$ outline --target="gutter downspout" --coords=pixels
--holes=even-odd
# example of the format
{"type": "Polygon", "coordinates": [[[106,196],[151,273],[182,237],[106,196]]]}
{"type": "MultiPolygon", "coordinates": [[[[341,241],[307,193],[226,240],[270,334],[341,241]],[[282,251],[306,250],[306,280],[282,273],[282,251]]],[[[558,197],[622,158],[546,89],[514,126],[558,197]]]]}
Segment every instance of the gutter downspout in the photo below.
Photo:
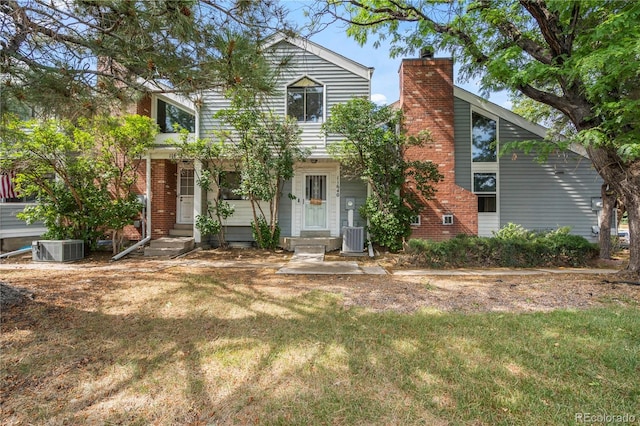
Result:
{"type": "Polygon", "coordinates": [[[150,239],[152,234],[151,211],[151,195],[152,197],[151,188],[151,155],[149,152],[146,157],[146,204],[146,238],[150,239]]]}
{"type": "MultiPolygon", "coordinates": [[[[192,225],[192,233],[194,238],[194,242],[198,245],[200,245],[202,241],[202,236],[200,231],[196,226],[197,221],[196,220],[198,216],[202,214],[203,208],[202,206],[203,202],[203,193],[202,188],[197,182],[194,186],[194,192],[193,215],[194,221],[192,225]]],[[[200,127],[201,123],[200,116],[201,111],[202,95],[198,94],[194,102],[195,121],[194,138],[196,143],[199,139],[200,135],[200,127]]],[[[201,176],[203,163],[199,160],[195,160],[193,163],[195,176],[201,176]]]]}
{"type": "Polygon", "coordinates": [[[138,248],[144,245],[151,240],[151,236],[147,236],[147,237],[141,240],[132,246],[119,253],[111,258],[111,261],[116,261],[138,248]]]}
{"type": "Polygon", "coordinates": [[[21,254],[26,253],[32,250],[31,246],[26,248],[24,248],[9,252],[2,254],[0,254],[0,259],[5,258],[11,257],[12,256],[21,254]]]}

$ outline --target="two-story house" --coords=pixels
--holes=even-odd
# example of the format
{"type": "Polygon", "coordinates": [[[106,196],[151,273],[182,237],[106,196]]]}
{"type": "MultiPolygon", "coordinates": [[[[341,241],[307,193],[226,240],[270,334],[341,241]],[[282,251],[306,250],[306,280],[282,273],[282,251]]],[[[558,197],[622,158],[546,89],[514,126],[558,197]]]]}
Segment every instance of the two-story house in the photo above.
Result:
{"type": "MultiPolygon", "coordinates": [[[[397,105],[405,111],[407,131],[412,132],[430,129],[434,141],[424,148],[408,152],[412,156],[435,162],[444,176],[434,200],[425,201],[425,211],[415,219],[413,237],[441,240],[461,233],[487,235],[509,222],[518,223],[529,229],[551,229],[561,226],[571,226],[574,233],[593,238],[592,228],[598,225],[597,202],[602,182],[586,157],[578,152],[564,152],[542,164],[536,163],[531,156],[520,153],[498,156],[500,145],[509,141],[544,138],[545,129],[509,111],[453,85],[453,62],[449,59],[420,58],[403,60],[400,70],[400,99],[397,105]]],[[[341,175],[341,165],[327,154],[326,146],[339,138],[324,135],[321,127],[333,105],[358,97],[369,98],[373,70],[310,41],[279,36],[270,41],[274,54],[290,57],[289,67],[278,77],[278,95],[272,98],[269,107],[274,113],[296,117],[302,132],[303,146],[312,150],[308,161],[296,165],[295,176],[286,185],[280,207],[279,220],[283,246],[290,249],[298,238],[325,238],[326,249],[340,248],[342,231],[345,226],[366,226],[358,211],[367,196],[367,186],[360,180],[350,180],[341,175]]],[[[147,167],[138,189],[141,194],[147,194],[147,230],[152,239],[173,235],[193,235],[197,243],[203,241],[194,225],[194,218],[202,212],[207,200],[219,193],[235,206],[235,212],[224,224],[228,241],[248,242],[252,240],[250,224],[252,218],[249,202],[234,194],[231,187],[205,195],[196,184],[199,165],[189,161],[175,161],[175,150],[165,139],[174,137],[173,124],[178,123],[199,138],[208,138],[219,125],[213,117],[216,111],[229,106],[228,102],[218,91],[205,92],[198,104],[173,93],[152,93],[137,105],[137,112],[155,118],[163,132],[146,160],[147,167]]],[[[226,181],[231,186],[240,180],[230,169],[226,181]]]]}
{"type": "MultiPolygon", "coordinates": [[[[295,117],[301,130],[302,146],[310,151],[309,159],[296,165],[294,178],[286,184],[279,212],[279,221],[283,245],[288,249],[296,245],[296,238],[323,238],[328,249],[340,248],[342,227],[348,225],[365,226],[356,211],[366,198],[367,188],[363,182],[348,180],[341,176],[339,163],[328,156],[326,146],[339,137],[326,137],[321,129],[332,106],[356,97],[370,98],[372,70],[310,41],[277,36],[271,39],[269,51],[275,55],[288,58],[288,67],[279,74],[277,84],[278,96],[273,97],[268,106],[273,113],[295,117]]],[[[228,242],[248,242],[253,240],[250,225],[252,218],[250,203],[233,192],[233,184],[239,183],[239,174],[231,169],[225,175],[226,188],[205,195],[196,184],[199,164],[188,161],[175,161],[175,149],[167,140],[177,138],[172,124],[178,124],[198,138],[212,137],[214,131],[220,129],[220,123],[213,117],[216,112],[229,106],[229,101],[218,91],[212,90],[204,93],[198,105],[184,97],[171,93],[151,93],[137,105],[137,113],[150,116],[156,119],[162,132],[158,137],[156,145],[147,158],[148,165],[145,175],[140,177],[138,190],[142,194],[149,194],[147,220],[151,237],[155,239],[172,235],[193,235],[198,243],[202,239],[194,225],[194,218],[202,212],[207,200],[219,194],[233,204],[236,212],[224,222],[228,242]]]]}

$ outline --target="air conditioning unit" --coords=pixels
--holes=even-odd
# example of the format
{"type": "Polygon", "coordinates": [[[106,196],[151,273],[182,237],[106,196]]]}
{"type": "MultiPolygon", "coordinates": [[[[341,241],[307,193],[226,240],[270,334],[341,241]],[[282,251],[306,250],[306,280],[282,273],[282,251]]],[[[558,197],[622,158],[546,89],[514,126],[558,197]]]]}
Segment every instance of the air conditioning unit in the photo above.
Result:
{"type": "Polygon", "coordinates": [[[364,227],[343,227],[343,237],[342,252],[349,253],[359,253],[363,252],[364,248],[364,227]]]}
{"type": "Polygon", "coordinates": [[[35,261],[43,261],[64,262],[83,259],[84,257],[84,240],[39,240],[32,242],[32,259],[35,261]]]}

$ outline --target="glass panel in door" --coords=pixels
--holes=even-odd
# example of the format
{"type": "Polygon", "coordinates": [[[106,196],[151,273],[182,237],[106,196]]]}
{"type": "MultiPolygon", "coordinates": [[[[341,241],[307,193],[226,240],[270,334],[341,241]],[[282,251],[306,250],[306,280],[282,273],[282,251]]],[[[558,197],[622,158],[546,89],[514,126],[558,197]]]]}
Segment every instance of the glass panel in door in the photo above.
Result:
{"type": "Polygon", "coordinates": [[[193,211],[195,180],[194,169],[182,168],[179,173],[178,217],[178,223],[193,223],[193,211]]]}
{"type": "Polygon", "coordinates": [[[327,175],[307,175],[305,178],[304,229],[327,229],[327,175]]]}

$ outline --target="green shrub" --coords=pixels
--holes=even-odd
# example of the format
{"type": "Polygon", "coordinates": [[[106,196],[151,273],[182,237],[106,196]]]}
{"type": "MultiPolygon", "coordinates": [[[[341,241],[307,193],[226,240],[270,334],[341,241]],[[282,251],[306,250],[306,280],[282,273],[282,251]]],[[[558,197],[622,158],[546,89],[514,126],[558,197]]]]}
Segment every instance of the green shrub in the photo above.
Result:
{"type": "Polygon", "coordinates": [[[582,266],[597,255],[597,245],[588,242],[585,238],[570,234],[570,229],[566,227],[546,232],[530,232],[519,225],[510,224],[495,233],[493,238],[460,235],[450,240],[439,242],[414,239],[409,241],[406,250],[412,263],[433,268],[462,267],[515,267],[566,266],[582,266]]]}
{"type": "Polygon", "coordinates": [[[272,233],[270,225],[264,217],[258,217],[258,223],[251,221],[252,234],[255,241],[259,248],[268,249],[272,250],[278,247],[280,234],[280,227],[276,222],[275,228],[272,233]],[[259,233],[255,226],[259,227],[259,233]]]}
{"type": "Polygon", "coordinates": [[[402,204],[400,199],[394,199],[381,209],[378,202],[374,197],[368,197],[365,203],[360,209],[360,214],[368,220],[368,232],[372,242],[379,245],[388,248],[391,252],[396,252],[402,249],[404,240],[409,236],[411,231],[410,224],[410,218],[413,214],[407,207],[402,204]]]}
{"type": "Polygon", "coordinates": [[[493,232],[494,237],[504,240],[513,240],[520,239],[527,240],[532,238],[535,234],[532,232],[527,230],[518,224],[509,223],[502,228],[497,231],[493,232]]]}

